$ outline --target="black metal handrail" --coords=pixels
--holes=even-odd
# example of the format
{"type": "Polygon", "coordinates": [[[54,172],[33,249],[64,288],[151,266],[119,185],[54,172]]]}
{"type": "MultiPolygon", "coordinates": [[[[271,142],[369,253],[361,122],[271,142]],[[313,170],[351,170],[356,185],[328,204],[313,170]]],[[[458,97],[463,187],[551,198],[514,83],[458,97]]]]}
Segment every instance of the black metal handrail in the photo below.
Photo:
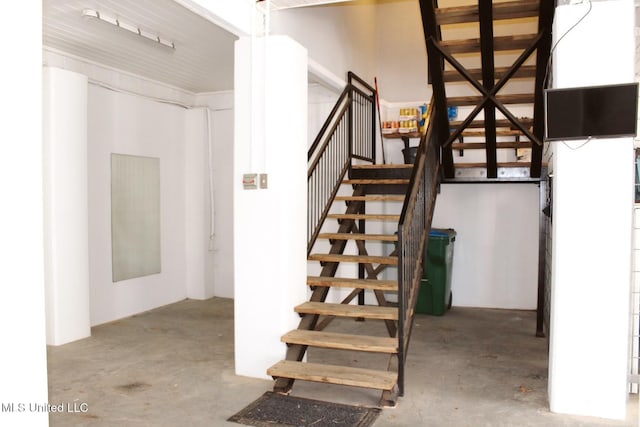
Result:
{"type": "Polygon", "coordinates": [[[337,193],[341,183],[351,166],[351,159],[355,158],[375,163],[375,123],[376,117],[375,90],[355,74],[348,72],[348,82],[308,152],[308,160],[310,164],[308,171],[308,219],[307,230],[308,252],[309,254],[331,206],[332,201],[337,193]]]}
{"type": "Polygon", "coordinates": [[[440,161],[439,154],[440,148],[437,142],[435,128],[436,109],[432,98],[429,109],[430,113],[427,131],[421,139],[398,226],[398,308],[399,312],[398,331],[399,348],[398,359],[398,384],[400,396],[404,394],[404,369],[414,316],[414,312],[423,271],[423,257],[428,234],[430,229],[440,173],[440,161]]]}

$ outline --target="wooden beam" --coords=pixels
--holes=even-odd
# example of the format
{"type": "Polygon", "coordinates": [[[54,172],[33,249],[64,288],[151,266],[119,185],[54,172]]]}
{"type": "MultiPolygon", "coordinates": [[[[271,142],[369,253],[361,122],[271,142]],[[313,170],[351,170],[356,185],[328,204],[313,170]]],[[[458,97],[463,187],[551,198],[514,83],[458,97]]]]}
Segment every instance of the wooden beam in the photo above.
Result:
{"type": "MultiPolygon", "coordinates": [[[[540,42],[538,46],[536,62],[537,68],[535,84],[534,118],[533,133],[540,141],[543,141],[545,132],[544,103],[543,99],[544,93],[544,88],[548,72],[548,67],[552,38],[551,30],[555,9],[555,0],[540,0],[539,31],[540,42]]],[[[532,165],[530,173],[531,177],[540,177],[543,151],[542,143],[535,147],[535,143],[532,152],[532,165]]]]}
{"type": "MultiPolygon", "coordinates": [[[[502,128],[508,128],[513,129],[513,124],[507,119],[497,119],[496,122],[497,127],[502,128]]],[[[477,120],[470,123],[466,128],[484,128],[484,120],[477,120]]],[[[532,118],[522,117],[524,118],[519,118],[520,123],[526,126],[532,126],[533,122],[532,118]]],[[[463,121],[452,121],[451,124],[452,127],[459,127],[463,121]]]]}
{"type": "Polygon", "coordinates": [[[441,162],[444,175],[449,178],[453,178],[455,174],[455,168],[453,160],[453,150],[442,146],[447,139],[450,132],[447,105],[446,94],[443,74],[444,60],[440,52],[434,45],[436,41],[441,39],[439,26],[437,24],[435,14],[435,5],[434,0],[419,0],[424,34],[427,48],[428,64],[429,73],[431,80],[434,100],[435,118],[435,129],[438,145],[441,150],[441,162]]]}
{"type": "Polygon", "coordinates": [[[336,384],[383,390],[390,390],[397,384],[397,374],[392,372],[342,366],[284,361],[280,361],[275,365],[268,369],[267,373],[275,378],[286,377],[309,381],[336,384]]]}
{"type": "Polygon", "coordinates": [[[449,135],[448,139],[443,143],[443,147],[449,146],[454,140],[458,139],[461,133],[475,118],[484,107],[484,104],[490,100],[500,109],[507,118],[516,128],[520,130],[531,140],[539,144],[540,143],[526,127],[525,127],[503,106],[502,101],[509,103],[531,103],[533,99],[533,95],[527,94],[505,95],[496,97],[495,95],[507,82],[511,77],[524,63],[536,48],[541,37],[540,35],[534,39],[531,46],[524,50],[508,71],[492,89],[487,93],[486,89],[476,80],[471,77],[465,67],[456,60],[452,55],[448,53],[437,43],[432,41],[434,49],[438,50],[443,57],[480,92],[485,96],[448,98],[449,103],[458,101],[458,105],[475,105],[474,109],[469,113],[467,117],[457,129],[449,135]]]}
{"type": "MultiPolygon", "coordinates": [[[[529,93],[522,93],[518,94],[494,95],[495,99],[504,104],[529,104],[534,102],[534,95],[529,93]]],[[[469,106],[478,105],[479,103],[483,103],[484,100],[490,98],[487,96],[473,95],[471,96],[465,96],[449,97],[447,100],[448,105],[453,106],[469,106]]]]}
{"type": "Polygon", "coordinates": [[[365,263],[369,263],[393,265],[397,265],[397,257],[385,256],[369,256],[355,255],[333,254],[310,254],[307,259],[311,261],[329,262],[329,263],[333,262],[338,263],[342,262],[365,263]]]}
{"type": "MultiPolygon", "coordinates": [[[[493,14],[495,20],[515,19],[519,18],[534,17],[538,16],[538,0],[520,0],[501,3],[497,3],[493,5],[493,14]]],[[[443,8],[439,8],[436,12],[437,21],[439,25],[473,22],[478,22],[479,14],[477,5],[470,5],[468,6],[462,6],[443,8]]]]}
{"type": "Polygon", "coordinates": [[[391,307],[384,307],[369,305],[359,306],[361,305],[352,305],[321,302],[307,302],[294,307],[297,313],[335,316],[356,318],[361,317],[370,319],[389,320],[398,320],[398,309],[391,307]]]}
{"type": "Polygon", "coordinates": [[[281,341],[289,344],[293,343],[316,347],[337,349],[369,352],[388,353],[392,354],[397,352],[398,346],[397,340],[393,338],[328,332],[314,331],[304,331],[297,329],[289,332],[281,337],[281,341]]]}
{"type": "MultiPolygon", "coordinates": [[[[512,78],[534,78],[536,75],[536,65],[527,65],[521,67],[512,78]]],[[[465,81],[465,78],[459,74],[456,70],[444,70],[444,78],[445,82],[454,82],[465,81]]],[[[500,79],[508,71],[510,67],[495,67],[495,75],[496,79],[500,79]]],[[[468,70],[470,75],[477,80],[482,80],[482,69],[478,68],[479,69],[472,69],[468,70]]]]}
{"type": "MultiPolygon", "coordinates": [[[[444,146],[450,145],[453,141],[457,139],[462,131],[476,116],[483,107],[485,102],[492,101],[495,105],[515,127],[523,132],[525,136],[538,145],[542,144],[539,139],[534,136],[532,132],[520,123],[516,117],[504,106],[502,101],[509,103],[532,103],[534,98],[531,94],[526,94],[526,98],[523,94],[496,96],[495,95],[507,82],[511,77],[536,49],[542,35],[540,34],[533,39],[532,44],[526,49],[522,53],[514,63],[510,69],[488,93],[482,85],[470,76],[467,70],[451,55],[444,50],[439,44],[434,43],[434,46],[449,63],[459,72],[480,92],[484,94],[484,97],[480,96],[472,97],[458,97],[459,100],[465,102],[458,105],[477,105],[468,116],[459,128],[454,131],[445,142],[444,146]]],[[[450,103],[452,98],[447,101],[450,103]]]]}
{"type": "Polygon", "coordinates": [[[397,280],[360,279],[350,278],[340,278],[316,276],[309,276],[306,283],[310,286],[322,286],[348,288],[352,288],[376,290],[382,290],[386,292],[394,292],[398,290],[397,280]]]}
{"type": "MultiPolygon", "coordinates": [[[[527,148],[531,148],[532,146],[531,142],[520,142],[509,141],[505,142],[496,142],[496,149],[510,149],[527,148]]],[[[452,146],[453,149],[485,149],[487,144],[480,142],[471,142],[469,143],[453,143],[452,146]]]]}
{"type": "Polygon", "coordinates": [[[337,214],[328,214],[327,217],[328,219],[349,220],[368,220],[389,221],[393,221],[397,222],[401,215],[389,214],[337,214]]]}
{"type": "MultiPolygon", "coordinates": [[[[495,37],[494,42],[494,49],[497,51],[519,50],[524,49],[530,45],[535,36],[529,35],[514,35],[512,36],[507,36],[495,37]]],[[[448,53],[452,54],[457,53],[475,53],[481,50],[481,38],[474,38],[472,39],[456,39],[444,41],[441,42],[442,47],[446,49],[448,53]]]]}
{"type": "MultiPolygon", "coordinates": [[[[485,93],[490,93],[495,84],[494,46],[493,25],[493,13],[492,0],[479,0],[480,35],[481,47],[482,79],[485,93]]],[[[490,100],[485,103],[484,109],[485,135],[486,146],[485,151],[487,163],[487,176],[490,178],[497,178],[497,172],[496,131],[496,122],[495,105],[490,100]]]]}
{"type": "Polygon", "coordinates": [[[354,233],[321,233],[317,238],[336,240],[369,240],[382,241],[393,242],[397,241],[397,235],[370,234],[354,233]]]}

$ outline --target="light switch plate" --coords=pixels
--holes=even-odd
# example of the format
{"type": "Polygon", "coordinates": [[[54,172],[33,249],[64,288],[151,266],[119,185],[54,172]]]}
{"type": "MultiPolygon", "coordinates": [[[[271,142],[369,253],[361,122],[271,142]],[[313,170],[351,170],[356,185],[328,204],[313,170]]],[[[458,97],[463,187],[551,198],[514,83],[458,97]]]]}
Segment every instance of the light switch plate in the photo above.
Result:
{"type": "Polygon", "coordinates": [[[259,185],[261,189],[267,189],[268,187],[268,175],[265,173],[259,175],[259,185]]]}

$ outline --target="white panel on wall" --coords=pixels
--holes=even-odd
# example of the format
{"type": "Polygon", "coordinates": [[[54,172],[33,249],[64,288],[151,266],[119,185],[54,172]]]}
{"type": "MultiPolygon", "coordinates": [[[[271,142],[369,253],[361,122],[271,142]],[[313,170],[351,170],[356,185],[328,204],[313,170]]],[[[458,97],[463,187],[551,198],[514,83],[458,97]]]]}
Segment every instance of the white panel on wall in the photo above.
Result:
{"type": "Polygon", "coordinates": [[[111,154],[111,197],[112,241],[112,278],[113,282],[159,273],[161,269],[160,248],[160,159],[156,158],[116,154],[111,154]]]}

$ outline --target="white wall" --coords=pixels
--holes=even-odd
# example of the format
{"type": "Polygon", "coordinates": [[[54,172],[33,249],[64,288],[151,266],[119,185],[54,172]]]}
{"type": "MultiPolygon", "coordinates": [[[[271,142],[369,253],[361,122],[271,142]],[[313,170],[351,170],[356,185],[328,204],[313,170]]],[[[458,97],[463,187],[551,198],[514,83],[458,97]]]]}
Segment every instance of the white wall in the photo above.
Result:
{"type": "Polygon", "coordinates": [[[255,3],[251,0],[236,0],[232,1],[224,0],[174,0],[178,3],[190,10],[202,16],[217,25],[238,36],[249,35],[252,31],[252,23],[251,14],[255,3]]]}
{"type": "Polygon", "coordinates": [[[331,4],[326,6],[308,7],[277,11],[271,14],[271,33],[291,37],[307,49],[309,57],[320,64],[339,77],[346,78],[347,71],[353,71],[368,82],[372,82],[375,72],[376,4],[371,0],[360,0],[351,2],[331,4]]]}
{"type": "Polygon", "coordinates": [[[90,276],[91,288],[91,324],[96,325],[186,298],[185,235],[185,151],[183,141],[185,134],[185,114],[182,108],[108,90],[92,85],[89,89],[88,117],[89,215],[90,276]],[[113,283],[111,271],[110,162],[110,153],[156,157],[160,158],[161,273],[113,283]]]}
{"type": "MultiPolygon", "coordinates": [[[[628,351],[629,301],[631,273],[631,243],[634,178],[633,167],[634,155],[632,138],[617,138],[553,143],[553,253],[552,270],[549,387],[549,402],[552,411],[617,419],[624,419],[626,415],[628,351]]],[[[558,44],[553,57],[553,81],[556,88],[634,82],[634,3],[630,0],[618,0],[561,6],[556,9],[554,28],[554,41],[567,34],[558,44]],[[579,26],[573,27],[584,16],[579,26]]]]}
{"type": "Polygon", "coordinates": [[[43,208],[42,197],[42,130],[40,115],[42,105],[41,46],[42,34],[41,3],[20,2],[15,4],[1,3],[0,11],[3,15],[12,17],[0,27],[0,34],[4,40],[16,40],[16,34],[21,34],[19,42],[7,43],[3,55],[12,66],[3,68],[0,86],[2,92],[0,137],[3,142],[3,153],[0,157],[0,192],[3,198],[3,208],[0,212],[0,248],[2,283],[0,290],[0,335],[2,339],[2,352],[0,368],[0,402],[16,404],[16,412],[0,412],[0,425],[27,427],[48,425],[48,413],[39,412],[17,412],[17,404],[22,403],[47,401],[47,373],[44,302],[43,208]]]}
{"type": "MultiPolygon", "coordinates": [[[[177,207],[183,209],[184,251],[180,256],[185,276],[177,286],[183,286],[186,298],[207,298],[211,296],[233,297],[233,218],[231,181],[233,136],[233,92],[195,94],[138,76],[109,68],[56,52],[44,51],[44,59],[47,64],[88,76],[92,91],[110,93],[115,96],[103,96],[93,104],[99,116],[103,108],[113,113],[113,123],[104,125],[108,135],[101,137],[105,140],[111,138],[118,147],[126,146],[136,151],[153,149],[156,132],[165,135],[160,140],[171,139],[164,148],[156,147],[162,152],[171,144],[179,155],[170,158],[183,163],[184,175],[180,183],[172,178],[170,182],[181,186],[184,202],[177,207]],[[209,247],[210,221],[210,197],[207,135],[208,133],[205,108],[209,109],[212,147],[213,189],[215,212],[213,247],[209,247]],[[164,128],[156,128],[153,116],[157,110],[172,117],[162,125],[171,127],[171,133],[164,132],[164,128]],[[114,111],[121,108],[119,104],[128,105],[123,111],[130,113],[126,120],[121,120],[121,114],[114,111]],[[138,115],[142,120],[135,124],[128,123],[138,115]],[[174,138],[179,128],[183,131],[183,135],[174,138]],[[107,87],[125,93],[110,92],[107,87]],[[141,148],[139,139],[145,140],[141,148]],[[163,100],[168,103],[161,103],[156,100],[163,100]],[[134,141],[130,147],[128,141],[134,141]]],[[[115,315],[117,302],[109,301],[105,304],[115,315]]],[[[104,239],[111,233],[108,229],[99,233],[104,239]]],[[[148,309],[147,304],[129,303],[131,307],[141,305],[148,309]]],[[[141,292],[135,298],[146,299],[141,292]]],[[[105,248],[100,255],[108,253],[105,248]]],[[[161,298],[161,304],[166,304],[165,300],[161,298]]],[[[164,163],[161,158],[161,170],[164,163]]]]}
{"type": "Polygon", "coordinates": [[[443,184],[437,198],[433,221],[433,228],[454,228],[457,233],[454,249],[452,280],[453,305],[462,306],[519,309],[535,309],[537,292],[537,259],[539,188],[533,184],[443,184]]]}
{"type": "Polygon", "coordinates": [[[427,103],[431,95],[431,89],[428,83],[428,71],[426,47],[422,25],[419,2],[411,0],[402,0],[398,1],[386,1],[378,2],[376,13],[376,70],[381,98],[391,102],[405,102],[419,100],[427,103]]]}

